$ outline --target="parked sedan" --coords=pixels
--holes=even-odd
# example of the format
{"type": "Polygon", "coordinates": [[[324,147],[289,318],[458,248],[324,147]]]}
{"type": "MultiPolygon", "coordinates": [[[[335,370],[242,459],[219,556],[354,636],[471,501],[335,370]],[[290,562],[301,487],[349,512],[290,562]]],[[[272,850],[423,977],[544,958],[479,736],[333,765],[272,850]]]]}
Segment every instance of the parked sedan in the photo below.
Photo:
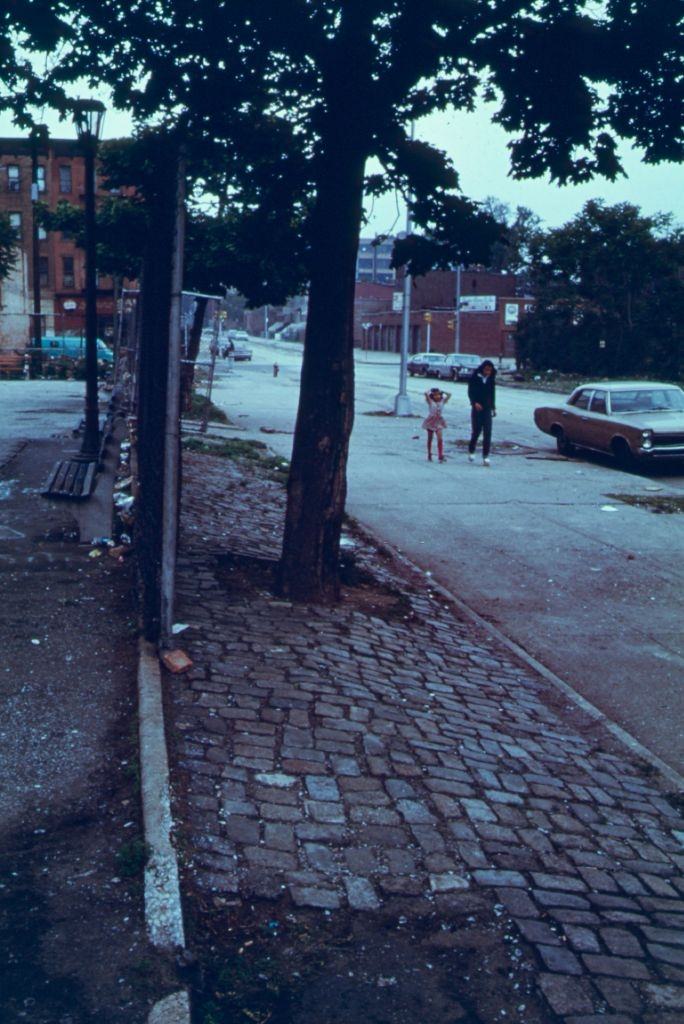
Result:
{"type": "Polygon", "coordinates": [[[410,357],[407,364],[408,373],[412,376],[416,375],[423,376],[435,375],[439,366],[444,363],[445,355],[440,353],[417,353],[410,357]]]}
{"type": "MultiPolygon", "coordinates": [[[[458,370],[454,379],[459,380],[469,380],[473,373],[481,364],[485,357],[476,354],[458,353],[458,370]]],[[[496,366],[496,360],[491,360],[496,366]]]]}
{"type": "Polygon", "coordinates": [[[445,356],[444,361],[435,367],[434,375],[440,379],[458,380],[459,371],[461,366],[462,356],[456,353],[452,353],[445,356]]]}
{"type": "Polygon", "coordinates": [[[578,448],[613,454],[623,465],[641,462],[671,459],[684,459],[684,390],[672,384],[652,382],[615,381],[582,385],[574,390],[564,405],[538,407],[534,412],[534,420],[539,429],[555,437],[558,451],[568,456],[578,448]]]}

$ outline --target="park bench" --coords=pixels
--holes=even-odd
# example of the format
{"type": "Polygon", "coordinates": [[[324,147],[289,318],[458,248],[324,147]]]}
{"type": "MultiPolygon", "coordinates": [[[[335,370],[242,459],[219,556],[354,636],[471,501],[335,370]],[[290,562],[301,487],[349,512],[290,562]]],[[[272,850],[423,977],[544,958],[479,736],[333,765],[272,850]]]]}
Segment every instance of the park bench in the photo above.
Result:
{"type": "Polygon", "coordinates": [[[22,376],[24,368],[24,359],[23,354],[14,350],[7,350],[5,351],[0,351],[0,377],[22,376]]]}
{"type": "Polygon", "coordinates": [[[98,464],[96,460],[86,461],[75,459],[65,459],[57,462],[54,466],[47,484],[42,493],[45,497],[54,498],[66,498],[74,500],[85,500],[90,497],[94,485],[98,464]]]}

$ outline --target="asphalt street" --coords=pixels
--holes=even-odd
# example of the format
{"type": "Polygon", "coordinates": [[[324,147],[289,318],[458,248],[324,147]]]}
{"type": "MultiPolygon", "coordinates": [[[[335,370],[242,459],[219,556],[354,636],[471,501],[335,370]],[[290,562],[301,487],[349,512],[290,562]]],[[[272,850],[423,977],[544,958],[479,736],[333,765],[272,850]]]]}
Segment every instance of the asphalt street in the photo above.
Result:
{"type": "MultiPolygon", "coordinates": [[[[552,441],[533,425],[532,409],[554,397],[523,389],[500,388],[491,469],[469,464],[465,452],[469,415],[465,384],[444,385],[453,395],[447,410],[446,465],[426,462],[423,418],[425,380],[409,379],[413,418],[388,417],[398,386],[398,357],[358,352],[356,418],[350,451],[348,511],[381,538],[397,547],[677,771],[684,771],[684,739],[681,734],[684,651],[681,627],[682,566],[676,555],[684,545],[684,524],[680,515],[661,515],[625,504],[619,496],[648,496],[684,493],[684,477],[671,469],[646,476],[622,472],[609,461],[596,458],[557,459],[552,441]]],[[[237,364],[230,372],[222,363],[213,398],[247,435],[264,440],[281,455],[290,455],[301,358],[294,346],[275,346],[253,341],[254,361],[237,364]]]]}

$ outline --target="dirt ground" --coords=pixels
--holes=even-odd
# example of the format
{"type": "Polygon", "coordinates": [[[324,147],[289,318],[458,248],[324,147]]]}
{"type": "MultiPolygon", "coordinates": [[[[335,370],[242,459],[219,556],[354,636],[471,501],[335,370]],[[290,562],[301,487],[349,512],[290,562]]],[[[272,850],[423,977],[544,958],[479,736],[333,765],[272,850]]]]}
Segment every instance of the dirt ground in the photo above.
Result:
{"type": "Polygon", "coordinates": [[[79,544],[71,506],[47,501],[38,493],[61,446],[54,441],[27,444],[0,472],[0,631],[4,640],[0,678],[0,894],[0,1019],[5,1024],[133,1024],[144,1021],[153,1002],[176,987],[172,969],[149,948],[144,925],[142,887],[144,855],[138,784],[135,602],[132,564],[90,555],[91,548],[79,544]]]}

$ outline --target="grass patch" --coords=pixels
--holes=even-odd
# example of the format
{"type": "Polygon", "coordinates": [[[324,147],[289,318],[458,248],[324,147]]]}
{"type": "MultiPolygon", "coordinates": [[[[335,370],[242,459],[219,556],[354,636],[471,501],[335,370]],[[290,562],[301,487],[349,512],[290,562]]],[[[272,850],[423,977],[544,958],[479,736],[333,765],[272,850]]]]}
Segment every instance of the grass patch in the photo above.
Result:
{"type": "Polygon", "coordinates": [[[116,855],[116,865],[118,874],[122,877],[131,878],[141,875],[147,862],[150,851],[147,843],[142,838],[135,838],[120,847],[116,855]]]}
{"type": "Polygon", "coordinates": [[[638,494],[628,494],[608,493],[606,497],[625,503],[634,507],[643,508],[657,514],[675,514],[684,512],[684,497],[670,496],[649,496],[638,494]]]}
{"type": "Polygon", "coordinates": [[[191,397],[191,403],[190,410],[184,414],[185,418],[191,420],[202,420],[207,409],[209,410],[208,420],[226,424],[231,423],[226,413],[205,396],[201,395],[194,391],[191,397]]]}
{"type": "Polygon", "coordinates": [[[286,482],[289,471],[289,461],[282,457],[269,454],[267,445],[262,441],[237,438],[212,438],[211,436],[199,437],[192,436],[184,438],[182,444],[184,450],[202,454],[206,454],[250,464],[254,468],[258,468],[264,471],[270,478],[282,483],[286,482]]]}

